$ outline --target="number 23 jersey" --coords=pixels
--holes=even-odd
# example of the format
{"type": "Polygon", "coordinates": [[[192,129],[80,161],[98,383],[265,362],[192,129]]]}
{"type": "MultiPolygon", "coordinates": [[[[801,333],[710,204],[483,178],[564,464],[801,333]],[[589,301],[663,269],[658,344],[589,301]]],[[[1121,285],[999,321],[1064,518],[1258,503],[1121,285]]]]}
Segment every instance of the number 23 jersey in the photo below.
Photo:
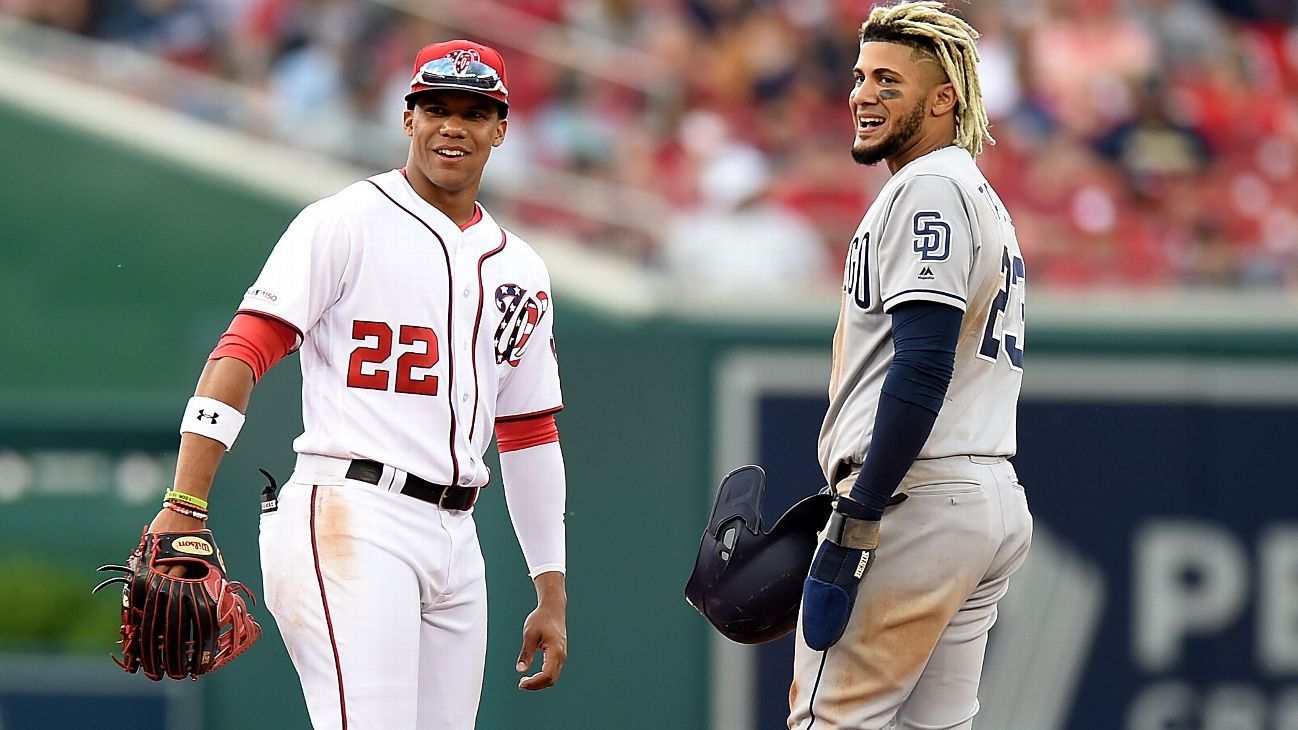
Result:
{"type": "Polygon", "coordinates": [[[929,301],[954,306],[964,312],[957,346],[953,378],[933,429],[918,458],[935,458],[956,455],[1013,455],[1016,448],[1016,410],[1022,380],[1024,324],[1025,267],[1011,219],[968,152],[952,145],[913,160],[892,176],[867,211],[851,243],[846,261],[840,315],[834,338],[829,407],[819,436],[819,458],[829,480],[843,464],[861,464],[869,448],[881,389],[894,356],[890,311],[904,302],[929,301]]]}
{"type": "Polygon", "coordinates": [[[542,260],[525,242],[500,228],[484,210],[480,221],[463,230],[415,193],[400,170],[394,170],[359,182],[304,209],[281,236],[254,285],[246,293],[239,310],[275,317],[293,327],[301,336],[304,433],[293,443],[296,452],[380,461],[438,484],[484,485],[491,477],[482,457],[492,437],[495,420],[554,412],[562,407],[556,354],[552,342],[553,309],[548,272],[542,260]]]}

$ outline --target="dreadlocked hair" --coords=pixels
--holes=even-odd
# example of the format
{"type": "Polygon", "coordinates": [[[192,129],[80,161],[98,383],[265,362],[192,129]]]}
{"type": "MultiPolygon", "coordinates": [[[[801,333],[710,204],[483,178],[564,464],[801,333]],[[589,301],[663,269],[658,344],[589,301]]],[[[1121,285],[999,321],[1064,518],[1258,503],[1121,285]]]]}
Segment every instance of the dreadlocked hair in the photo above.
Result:
{"type": "Polygon", "coordinates": [[[964,20],[946,11],[943,4],[935,0],[921,0],[874,7],[860,29],[860,44],[875,41],[899,43],[928,54],[938,62],[953,85],[957,99],[955,144],[976,156],[982,152],[984,144],[996,144],[989,131],[989,121],[985,110],[977,69],[978,53],[974,43],[980,34],[964,20]]]}

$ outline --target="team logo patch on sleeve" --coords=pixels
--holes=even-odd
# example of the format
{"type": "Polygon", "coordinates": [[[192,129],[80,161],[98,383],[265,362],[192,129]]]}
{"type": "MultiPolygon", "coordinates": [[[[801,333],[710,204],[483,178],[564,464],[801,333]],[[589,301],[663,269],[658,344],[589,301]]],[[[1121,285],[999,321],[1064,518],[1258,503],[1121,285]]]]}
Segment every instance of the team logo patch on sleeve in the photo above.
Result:
{"type": "Polygon", "coordinates": [[[548,310],[549,298],[547,292],[539,291],[532,295],[524,288],[516,284],[503,284],[496,289],[494,300],[497,308],[503,315],[494,335],[496,364],[508,363],[512,367],[518,366],[534,331],[548,310]]]}
{"type": "Polygon", "coordinates": [[[939,262],[947,260],[950,254],[951,226],[942,220],[941,212],[933,211],[920,211],[914,215],[912,225],[914,237],[913,248],[921,262],[939,262]]]}

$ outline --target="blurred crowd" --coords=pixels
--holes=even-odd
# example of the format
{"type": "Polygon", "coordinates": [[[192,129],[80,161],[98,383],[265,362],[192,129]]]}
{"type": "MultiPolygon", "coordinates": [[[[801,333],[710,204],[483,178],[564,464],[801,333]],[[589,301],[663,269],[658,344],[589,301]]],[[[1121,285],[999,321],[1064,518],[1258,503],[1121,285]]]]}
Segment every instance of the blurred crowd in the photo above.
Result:
{"type": "MultiPolygon", "coordinates": [[[[266,92],[267,113],[236,120],[209,100],[176,88],[166,102],[200,116],[239,123],[259,134],[323,149],[377,169],[401,164],[405,143],[398,124],[414,52],[429,41],[466,35],[501,48],[510,62],[510,141],[494,156],[486,176],[516,183],[494,203],[514,223],[552,227],[579,241],[635,257],[687,284],[733,289],[827,284],[838,278],[844,250],[864,210],[887,176],[887,169],[859,167],[849,157],[853,128],[847,105],[858,28],[871,3],[857,0],[546,0],[442,2],[379,0],[0,0],[0,11],[87,36],[131,46],[176,64],[266,92]],[[564,197],[602,189],[644,191],[667,203],[665,215],[633,216],[564,204],[564,197]],[[546,170],[594,183],[570,190],[526,183],[546,170]]],[[[980,31],[981,73],[996,143],[979,161],[1012,213],[1034,282],[1058,286],[1242,287],[1298,289],[1298,20],[1294,3],[1273,0],[976,0],[955,5],[980,31]]]]}

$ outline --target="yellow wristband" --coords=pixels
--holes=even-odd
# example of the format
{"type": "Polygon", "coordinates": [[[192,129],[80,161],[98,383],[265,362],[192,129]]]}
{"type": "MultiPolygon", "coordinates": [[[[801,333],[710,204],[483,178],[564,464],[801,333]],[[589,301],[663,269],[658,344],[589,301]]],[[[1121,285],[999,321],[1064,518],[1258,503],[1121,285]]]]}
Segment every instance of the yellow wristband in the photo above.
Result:
{"type": "Polygon", "coordinates": [[[173,490],[168,490],[164,496],[164,502],[172,500],[188,504],[203,510],[208,510],[208,501],[189,494],[173,490]]]}

